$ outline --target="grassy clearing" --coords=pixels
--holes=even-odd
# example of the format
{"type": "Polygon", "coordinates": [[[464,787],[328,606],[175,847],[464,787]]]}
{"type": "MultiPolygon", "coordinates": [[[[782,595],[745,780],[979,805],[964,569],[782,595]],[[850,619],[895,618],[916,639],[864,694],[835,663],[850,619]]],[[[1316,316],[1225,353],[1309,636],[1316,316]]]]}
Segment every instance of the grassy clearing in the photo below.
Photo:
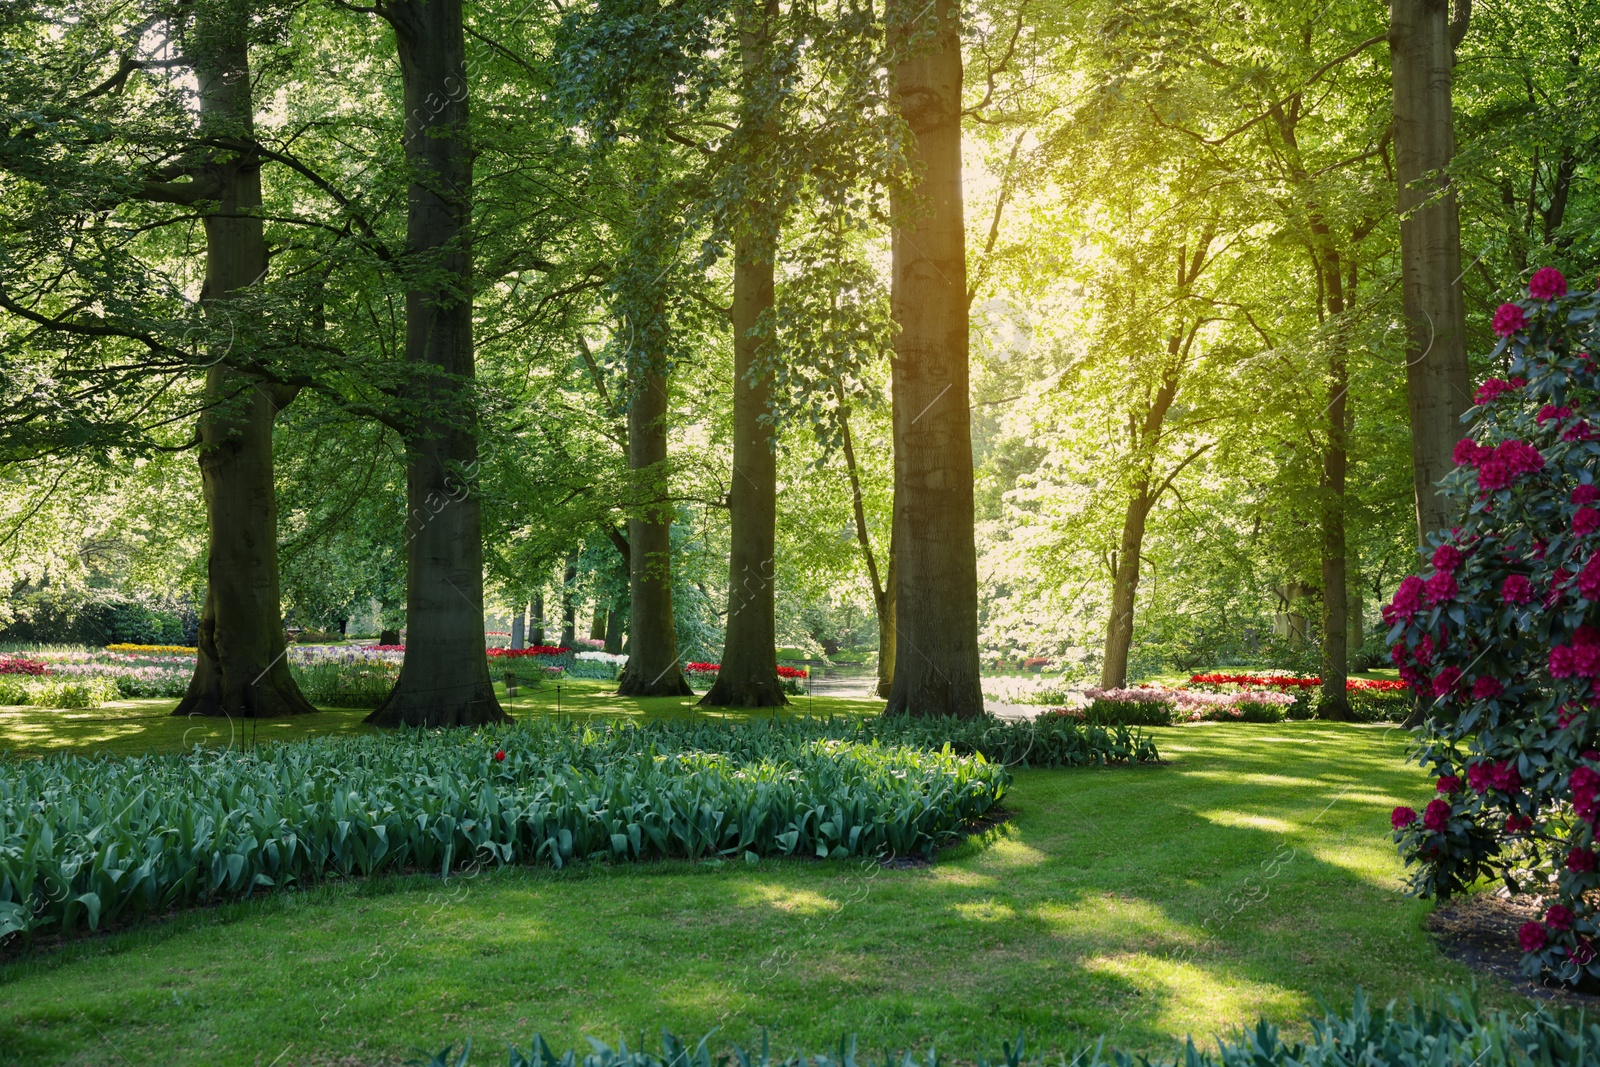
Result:
{"type": "MultiPolygon", "coordinates": [[[[1170,766],[1016,773],[1012,821],[943,855],[933,867],[891,870],[856,861],[590,867],[564,872],[509,870],[450,880],[416,876],[338,885],[205,911],[0,963],[0,1047],[13,1064],[400,1063],[422,1045],[471,1037],[486,1055],[541,1029],[558,1048],[578,1044],[583,1034],[634,1041],[664,1024],[683,1036],[722,1027],[717,1041],[753,1043],[766,1026],[778,1048],[823,1048],[854,1032],[867,1049],[913,1046],[990,1052],[1021,1028],[1035,1047],[1061,1047],[1104,1035],[1123,1048],[1165,1051],[1186,1032],[1203,1039],[1262,1013],[1293,1025],[1321,994],[1344,1006],[1358,983],[1376,1000],[1466,986],[1468,972],[1442,958],[1420,926],[1428,906],[1399,895],[1401,870],[1386,833],[1389,807],[1416,800],[1427,784],[1403,759],[1407,735],[1391,728],[1299,723],[1273,726],[1211,725],[1153,731],[1170,766]]],[[[1491,1004],[1521,1003],[1501,986],[1487,987],[1491,1004]]]]}
{"type": "MultiPolygon", "coordinates": [[[[186,750],[194,745],[239,746],[331,734],[359,734],[374,730],[361,721],[371,709],[330,709],[292,719],[267,722],[170,716],[178,700],[164,698],[116,701],[99,708],[71,711],[26,707],[0,707],[0,753],[8,749],[23,756],[58,751],[132,754],[186,750]]],[[[495,686],[505,709],[517,718],[558,713],[575,717],[739,719],[765,718],[771,713],[696,709],[697,696],[635,699],[614,697],[615,683],[580,679],[566,681],[531,692],[521,689],[516,699],[506,700],[503,684],[495,686]]],[[[862,715],[878,711],[881,703],[803,696],[792,699],[791,711],[819,715],[862,715]]]]}

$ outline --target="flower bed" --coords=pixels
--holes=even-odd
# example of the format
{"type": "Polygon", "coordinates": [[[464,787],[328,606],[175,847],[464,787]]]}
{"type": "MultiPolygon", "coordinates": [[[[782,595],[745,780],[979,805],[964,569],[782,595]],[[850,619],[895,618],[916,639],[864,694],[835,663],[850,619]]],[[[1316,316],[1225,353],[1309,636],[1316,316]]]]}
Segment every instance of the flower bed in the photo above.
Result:
{"type": "Polygon", "coordinates": [[[1117,689],[1086,688],[1083,692],[1089,703],[1085,711],[1085,720],[1089,723],[1161,726],[1184,722],[1213,721],[1282,722],[1295,699],[1286,693],[1255,690],[1225,693],[1147,686],[1117,689]]]}
{"type": "MultiPolygon", "coordinates": [[[[692,662],[684,665],[684,672],[691,685],[708,688],[713,684],[720,670],[720,664],[692,662]]],[[[776,669],[784,692],[790,695],[798,695],[805,691],[800,683],[810,676],[806,670],[779,665],[776,669]]]]}
{"type": "Polygon", "coordinates": [[[668,857],[799,855],[834,858],[855,855],[926,853],[996,805],[1010,780],[1002,766],[952,749],[830,735],[866,732],[814,721],[708,728],[598,726],[543,720],[502,729],[313,739],[252,752],[197,750],[187,755],[89,759],[67,756],[0,764],[0,936],[43,929],[96,928],[119,918],[343,877],[410,869],[448,871],[476,864],[564,864],[576,860],[626,861],[668,857]]]}
{"type": "Polygon", "coordinates": [[[613,654],[591,649],[575,653],[572,664],[566,670],[571,677],[613,681],[618,679],[629,658],[622,654],[613,654]]]}
{"type": "Polygon", "coordinates": [[[30,706],[69,709],[95,707],[106,701],[122,698],[179,696],[185,692],[194,671],[194,650],[170,646],[114,646],[100,650],[78,649],[54,649],[42,651],[27,659],[9,661],[28,665],[21,672],[0,671],[0,705],[26,704],[30,706]],[[165,651],[117,651],[125,648],[161,649],[165,651]]]}
{"type": "MultiPolygon", "coordinates": [[[[1321,685],[1320,677],[1276,673],[1262,674],[1239,674],[1210,673],[1193,675],[1187,685],[1209,691],[1229,691],[1236,686],[1254,689],[1274,689],[1291,694],[1295,700],[1286,710],[1290,719],[1309,719],[1315,716],[1314,699],[1321,685]]],[[[1359,718],[1369,721],[1401,721],[1410,713],[1415,703],[1411,688],[1405,681],[1386,679],[1347,679],[1346,686],[1350,708],[1359,718]]]]}
{"type": "Polygon", "coordinates": [[[21,657],[0,656],[0,675],[9,674],[32,676],[42,676],[49,673],[48,665],[44,662],[39,660],[21,657]]]}

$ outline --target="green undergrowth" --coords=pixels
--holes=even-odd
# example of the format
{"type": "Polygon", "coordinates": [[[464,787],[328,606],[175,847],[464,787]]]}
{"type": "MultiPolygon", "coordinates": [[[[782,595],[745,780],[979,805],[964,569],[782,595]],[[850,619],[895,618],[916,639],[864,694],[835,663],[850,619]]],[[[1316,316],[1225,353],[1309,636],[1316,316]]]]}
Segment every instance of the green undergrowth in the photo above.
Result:
{"type": "MultiPolygon", "coordinates": [[[[1390,1004],[1375,1013],[1359,989],[1347,1014],[1329,1010],[1310,1020],[1311,1035],[1302,1041],[1288,1038],[1268,1020],[1218,1039],[1216,1051],[1197,1047],[1192,1036],[1174,1056],[1137,1057],[1097,1042],[1074,1050],[1030,1055],[1024,1034],[1002,1044],[999,1056],[952,1057],[932,1047],[919,1055],[910,1050],[875,1056],[858,1048],[855,1038],[841,1040],[831,1051],[775,1056],[766,1035],[755,1052],[733,1046],[730,1054],[714,1054],[711,1034],[691,1047],[663,1029],[660,1052],[629,1050],[625,1041],[615,1049],[591,1038],[588,1050],[556,1054],[540,1034],[525,1049],[511,1044],[506,1055],[507,1067],[876,1067],[947,1067],[954,1064],[974,1064],[978,1067],[1211,1067],[1589,1067],[1600,1060],[1600,1021],[1582,1011],[1537,1009],[1518,1015],[1482,1010],[1476,997],[1449,997],[1436,1006],[1390,1004]]],[[[458,1054],[452,1045],[427,1058],[410,1061],[419,1067],[464,1067],[491,1062],[499,1057],[474,1056],[470,1040],[458,1054]]]]}
{"type": "Polygon", "coordinates": [[[479,866],[673,858],[925,854],[997,805],[1010,782],[1005,768],[982,757],[909,744],[892,729],[881,744],[853,722],[782,721],[738,727],[697,724],[597,725],[547,719],[491,731],[402,732],[374,737],[311,740],[250,751],[198,749],[189,754],[95,759],[60,757],[0,764],[0,936],[41,930],[93,929],[116,919],[341,877],[417,869],[442,873],[479,866]]]}

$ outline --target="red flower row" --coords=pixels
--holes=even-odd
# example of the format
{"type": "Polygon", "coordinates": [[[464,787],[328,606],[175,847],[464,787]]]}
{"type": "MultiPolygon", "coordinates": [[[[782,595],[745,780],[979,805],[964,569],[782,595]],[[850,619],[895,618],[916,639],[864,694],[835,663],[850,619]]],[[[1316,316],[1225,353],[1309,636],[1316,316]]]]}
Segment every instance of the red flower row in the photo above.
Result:
{"type": "MultiPolygon", "coordinates": [[[[1317,676],[1302,677],[1282,675],[1214,674],[1195,674],[1189,679],[1189,684],[1236,685],[1244,687],[1270,687],[1283,689],[1294,688],[1307,689],[1321,686],[1321,679],[1317,676]]],[[[1404,691],[1410,687],[1403,681],[1383,679],[1347,679],[1346,685],[1347,691],[1404,691]]]]}
{"type": "Polygon", "coordinates": [[[570,651],[569,647],[561,646],[553,646],[540,645],[526,647],[521,649],[499,648],[486,648],[487,655],[492,658],[521,658],[531,656],[552,656],[564,654],[570,651]]]}
{"type": "MultiPolygon", "coordinates": [[[[717,674],[720,670],[720,664],[692,662],[685,665],[684,669],[686,673],[695,674],[717,674]]],[[[779,676],[783,678],[808,678],[808,672],[803,669],[781,666],[776,667],[779,676]]]]}
{"type": "Polygon", "coordinates": [[[34,676],[42,676],[50,673],[49,668],[44,662],[22,657],[14,657],[0,656],[0,674],[18,674],[34,676]]]}

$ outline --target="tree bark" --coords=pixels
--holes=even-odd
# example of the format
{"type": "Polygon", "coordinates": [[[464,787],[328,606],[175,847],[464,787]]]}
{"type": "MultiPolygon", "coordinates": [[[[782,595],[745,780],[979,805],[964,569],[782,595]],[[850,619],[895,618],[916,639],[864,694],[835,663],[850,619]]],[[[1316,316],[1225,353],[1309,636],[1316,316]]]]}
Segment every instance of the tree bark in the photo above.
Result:
{"type": "Polygon", "coordinates": [[[534,646],[544,646],[546,642],[546,636],[544,614],[544,601],[543,592],[536,594],[530,605],[530,632],[529,645],[534,646]]]}
{"type": "Polygon", "coordinates": [[[893,103],[912,135],[908,154],[921,179],[914,189],[896,188],[892,194],[892,317],[897,326],[892,373],[897,504],[894,518],[897,549],[895,674],[885,714],[974,717],[983,715],[977,642],[977,590],[968,358],[968,318],[961,161],[962,63],[958,5],[952,0],[937,0],[928,8],[895,0],[886,6],[889,41],[902,55],[893,72],[893,103]]]}
{"type": "Polygon", "coordinates": [[[1419,545],[1431,532],[1448,528],[1453,521],[1436,485],[1454,466],[1451,452],[1462,432],[1458,419],[1471,404],[1461,277],[1460,229],[1456,197],[1445,173],[1454,153],[1451,87],[1454,44],[1466,27],[1465,5],[1460,5],[1454,38],[1445,0],[1392,0],[1389,33],[1393,83],[1394,135],[1400,221],[1403,306],[1408,328],[1407,387],[1419,545]]]}
{"type": "Polygon", "coordinates": [[[1134,612],[1141,573],[1142,543],[1151,506],[1149,476],[1145,475],[1136,482],[1125,512],[1124,524],[1117,556],[1113,562],[1113,596],[1102,665],[1101,686],[1108,689],[1125,687],[1127,680],[1127,670],[1134,629],[1134,612]]]}
{"type": "Polygon", "coordinates": [[[876,690],[878,696],[887,699],[892,691],[895,660],[895,561],[893,519],[891,515],[891,542],[884,575],[881,579],[866,521],[860,475],[849,421],[850,411],[845,401],[842,384],[836,383],[835,392],[843,452],[852,493],[852,511],[857,538],[867,570],[876,613],[878,633],[878,680],[876,690]]]}
{"type": "Polygon", "coordinates": [[[607,630],[608,614],[607,609],[597,601],[594,608],[588,635],[591,641],[604,639],[607,630]]]}
{"type": "Polygon", "coordinates": [[[365,721],[381,725],[427,727],[475,725],[509,720],[494,694],[485,657],[480,503],[475,483],[478,457],[475,415],[468,386],[474,372],[470,230],[472,159],[461,0],[398,0],[381,8],[394,29],[401,69],[406,122],[403,147],[412,176],[408,194],[406,357],[415,374],[415,418],[406,436],[409,521],[407,604],[409,628],[405,658],[394,691],[365,721]]]}
{"type": "MultiPolygon", "coordinates": [[[[1154,463],[1167,416],[1179,388],[1184,366],[1199,328],[1199,323],[1173,334],[1167,343],[1167,369],[1143,413],[1130,413],[1129,426],[1131,451],[1138,466],[1127,506],[1118,552],[1112,562],[1113,595],[1102,664],[1101,687],[1118,688],[1125,686],[1134,628],[1134,617],[1142,560],[1142,544],[1150,511],[1181,470],[1205,449],[1195,451],[1177,465],[1160,485],[1152,489],[1154,463]]],[[[1204,266],[1214,231],[1209,231],[1192,261],[1183,249],[1179,250],[1177,278],[1180,289],[1185,289],[1197,279],[1204,266]]]]}
{"type": "Polygon", "coordinates": [[[614,601],[607,615],[607,624],[604,636],[605,646],[603,650],[609,654],[616,655],[621,653],[624,645],[625,637],[624,619],[627,611],[627,597],[623,596],[614,601]]]}
{"type": "Polygon", "coordinates": [[[519,607],[511,623],[511,649],[520,650],[526,646],[525,611],[519,607]]]}
{"type": "MultiPolygon", "coordinates": [[[[774,265],[777,225],[767,214],[771,208],[756,194],[744,206],[735,239],[733,301],[731,315],[734,350],[733,413],[733,476],[729,495],[730,541],[727,624],[719,672],[713,685],[700,701],[700,706],[771,707],[789,704],[777,672],[775,607],[776,505],[776,461],[772,427],[761,424],[770,392],[770,374],[752,375],[760,366],[762,338],[755,333],[774,304],[774,265]]],[[[777,0],[760,0],[742,8],[745,23],[740,30],[743,71],[745,80],[741,126],[758,154],[775,135],[773,120],[763,104],[762,84],[767,78],[769,25],[778,15],[777,0]]]]}
{"type": "Polygon", "coordinates": [[[572,649],[576,642],[576,612],[575,585],[577,578],[578,551],[574,550],[568,553],[563,574],[561,601],[562,605],[562,626],[560,646],[572,649]]]}
{"type": "MultiPolygon", "coordinates": [[[[207,371],[205,390],[209,406],[199,419],[199,462],[208,523],[207,589],[200,622],[195,673],[173,715],[272,717],[316,711],[299,690],[288,668],[281,617],[272,431],[276,410],[294,394],[273,389],[216,361],[207,371]]],[[[235,333],[228,301],[263,278],[269,268],[262,222],[259,160],[247,154],[231,154],[225,159],[211,158],[203,166],[221,194],[204,220],[208,256],[201,300],[219,333],[235,333]]],[[[200,99],[200,126],[206,137],[250,137],[253,133],[253,100],[248,57],[248,11],[241,6],[205,9],[197,18],[192,49],[200,99]]]]}
{"type": "Polygon", "coordinates": [[[896,621],[897,603],[896,543],[893,531],[891,531],[891,541],[885,569],[885,580],[883,594],[877,597],[879,646],[878,679],[876,689],[877,697],[887,700],[892,693],[896,667],[897,635],[896,621]]]}
{"type": "Polygon", "coordinates": [[[636,373],[637,384],[628,413],[628,459],[635,481],[636,502],[628,517],[629,569],[629,659],[619,681],[617,696],[687,696],[693,694],[679,663],[672,601],[671,542],[672,508],[666,497],[668,385],[665,373],[652,367],[636,373]]]}
{"type": "Polygon", "coordinates": [[[1348,703],[1348,638],[1346,506],[1346,478],[1348,463],[1348,368],[1342,317],[1346,309],[1339,252],[1332,245],[1328,227],[1319,216],[1314,218],[1313,231],[1322,243],[1319,260],[1329,316],[1334,320],[1334,333],[1330,343],[1327,371],[1329,400],[1324,410],[1326,444],[1324,448],[1321,482],[1321,574],[1322,578],[1321,641],[1322,665],[1318,718],[1347,722],[1354,718],[1348,703]]]}

